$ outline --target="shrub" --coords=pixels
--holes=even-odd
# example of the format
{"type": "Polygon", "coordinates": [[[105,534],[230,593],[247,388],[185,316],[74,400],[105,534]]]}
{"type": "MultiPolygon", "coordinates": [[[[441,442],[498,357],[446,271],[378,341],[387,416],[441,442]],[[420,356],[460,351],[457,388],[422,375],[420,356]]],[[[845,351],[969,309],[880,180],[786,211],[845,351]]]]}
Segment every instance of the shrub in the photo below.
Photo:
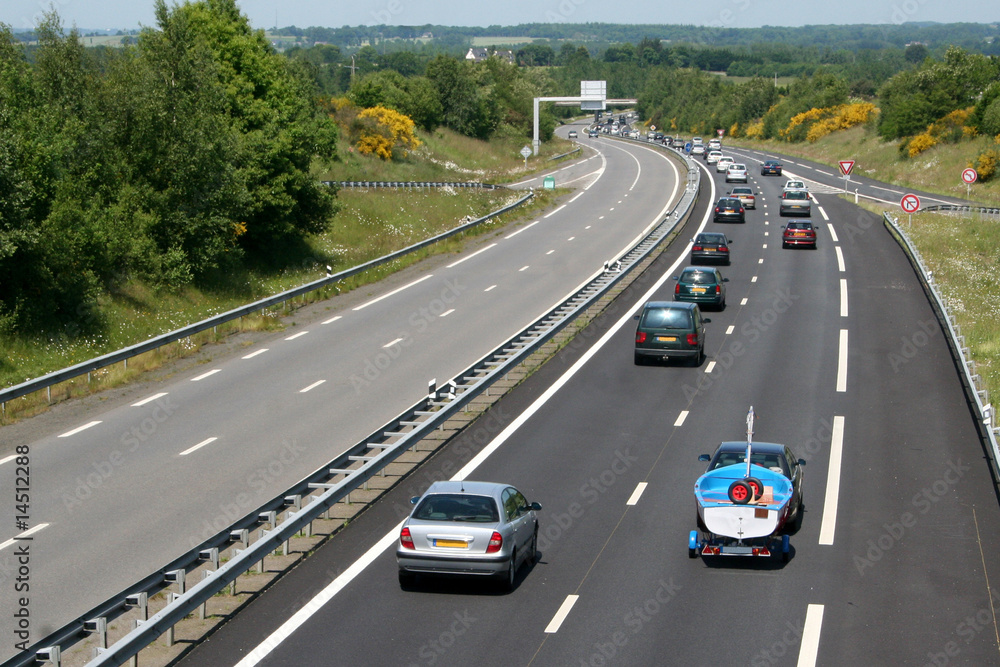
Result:
{"type": "Polygon", "coordinates": [[[759,120],[748,124],[744,131],[744,137],[751,139],[761,139],[764,135],[764,120],[759,120]]]}
{"type": "Polygon", "coordinates": [[[421,145],[414,135],[415,124],[409,117],[396,111],[380,106],[364,109],[358,116],[359,126],[359,138],[356,145],[361,154],[375,154],[386,161],[404,157],[410,152],[421,145]]]}
{"type": "Polygon", "coordinates": [[[914,137],[907,143],[907,155],[911,158],[932,147],[938,143],[936,139],[927,131],[914,137]]]}
{"type": "Polygon", "coordinates": [[[990,180],[995,176],[997,165],[1000,160],[1000,152],[996,149],[990,148],[979,154],[972,166],[977,170],[979,180],[985,182],[990,180]]]}

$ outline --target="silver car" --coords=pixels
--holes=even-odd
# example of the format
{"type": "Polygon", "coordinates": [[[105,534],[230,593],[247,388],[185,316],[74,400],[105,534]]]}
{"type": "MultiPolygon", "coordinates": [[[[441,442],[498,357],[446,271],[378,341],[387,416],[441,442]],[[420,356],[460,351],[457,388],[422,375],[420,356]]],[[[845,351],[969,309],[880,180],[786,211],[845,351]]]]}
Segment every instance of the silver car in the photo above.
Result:
{"type": "Polygon", "coordinates": [[[538,503],[529,503],[516,488],[502,483],[462,481],[441,481],[433,484],[422,496],[410,499],[415,507],[402,526],[396,552],[400,585],[405,588],[413,583],[417,574],[446,575],[473,575],[494,577],[500,581],[505,590],[513,589],[517,570],[524,562],[534,562],[537,546],[538,522],[535,513],[542,508],[538,503]]]}

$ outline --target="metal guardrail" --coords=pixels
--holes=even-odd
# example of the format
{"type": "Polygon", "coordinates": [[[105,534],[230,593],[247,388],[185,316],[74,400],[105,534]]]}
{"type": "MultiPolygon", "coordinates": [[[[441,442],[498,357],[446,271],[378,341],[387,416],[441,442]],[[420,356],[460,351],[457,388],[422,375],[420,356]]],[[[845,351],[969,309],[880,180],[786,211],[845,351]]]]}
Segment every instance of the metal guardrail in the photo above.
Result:
{"type": "MultiPolygon", "coordinates": [[[[687,216],[697,196],[698,183],[691,187],[690,180],[677,206],[649,234],[615,260],[578,291],[440,388],[432,383],[425,398],[326,465],[180,557],[33,645],[26,651],[4,663],[2,667],[26,667],[42,660],[58,664],[61,648],[95,632],[107,632],[107,622],[173,584],[179,586],[166,606],[107,649],[98,649],[98,656],[87,665],[118,665],[124,663],[210,599],[332,507],[380,472],[426,435],[445,422],[496,381],[526,359],[636,268],[687,216]],[[209,560],[217,568],[189,590],[185,590],[185,574],[209,560]],[[220,566],[219,551],[238,541],[247,547],[220,566]],[[269,525],[255,542],[250,543],[250,530],[269,525]],[[295,509],[278,525],[278,516],[290,507],[295,509]]],[[[697,168],[688,163],[689,177],[697,168]]]]}
{"type": "Polygon", "coordinates": [[[991,404],[987,390],[981,386],[981,376],[975,372],[975,365],[955,317],[950,312],[935,282],[932,271],[927,268],[919,252],[906,233],[886,211],[883,215],[884,222],[894,234],[908,256],[925,287],[932,297],[932,305],[947,328],[950,347],[955,358],[961,364],[967,395],[976,408],[978,418],[992,450],[992,461],[995,479],[1000,479],[1000,448],[998,444],[1000,429],[995,426],[995,410],[991,404]]]}
{"type": "Polygon", "coordinates": [[[547,161],[552,161],[563,158],[582,151],[582,149],[578,147],[578,148],[572,150],[568,152],[550,157],[545,160],[547,161]]]}
{"type": "Polygon", "coordinates": [[[408,189],[431,188],[442,188],[446,187],[472,189],[486,189],[490,190],[507,189],[505,185],[499,185],[475,182],[434,182],[412,181],[321,181],[322,185],[344,188],[403,188],[408,189]]]}
{"type": "Polygon", "coordinates": [[[6,409],[6,402],[119,362],[125,362],[135,356],[275,305],[397,259],[405,255],[467,230],[517,207],[534,197],[533,191],[517,201],[480,218],[462,224],[448,231],[354,267],[207,319],[134,345],[19,384],[0,391],[0,404],[6,409]]]}
{"type": "Polygon", "coordinates": [[[968,205],[932,205],[923,207],[916,212],[977,212],[984,215],[1000,215],[1000,208],[996,208],[968,205]]]}

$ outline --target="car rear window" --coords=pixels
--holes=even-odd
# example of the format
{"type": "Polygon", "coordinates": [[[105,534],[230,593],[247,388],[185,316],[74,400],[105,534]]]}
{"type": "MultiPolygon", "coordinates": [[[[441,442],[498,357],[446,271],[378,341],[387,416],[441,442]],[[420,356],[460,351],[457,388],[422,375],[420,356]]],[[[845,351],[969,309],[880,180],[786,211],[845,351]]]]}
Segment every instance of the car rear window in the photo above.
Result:
{"type": "Polygon", "coordinates": [[[647,328],[666,329],[691,329],[691,311],[686,309],[672,308],[651,308],[646,310],[643,319],[642,326],[647,328]]]}
{"type": "Polygon", "coordinates": [[[495,503],[492,497],[462,494],[436,494],[427,497],[423,500],[414,513],[414,518],[422,520],[490,523],[499,521],[499,514],[495,503]]]}
{"type": "Polygon", "coordinates": [[[721,234],[703,233],[696,238],[696,243],[707,244],[724,244],[726,241],[725,236],[721,234]]]}
{"type": "Polygon", "coordinates": [[[808,195],[805,191],[794,190],[788,191],[784,194],[784,198],[789,199],[800,199],[804,200],[808,199],[808,195]]]}
{"type": "Polygon", "coordinates": [[[716,282],[715,275],[710,272],[694,270],[696,271],[685,271],[680,278],[681,282],[684,282],[694,284],[713,284],[716,282]]]}
{"type": "Polygon", "coordinates": [[[812,230],[812,224],[805,222],[792,222],[787,225],[787,229],[791,229],[812,230]]]}

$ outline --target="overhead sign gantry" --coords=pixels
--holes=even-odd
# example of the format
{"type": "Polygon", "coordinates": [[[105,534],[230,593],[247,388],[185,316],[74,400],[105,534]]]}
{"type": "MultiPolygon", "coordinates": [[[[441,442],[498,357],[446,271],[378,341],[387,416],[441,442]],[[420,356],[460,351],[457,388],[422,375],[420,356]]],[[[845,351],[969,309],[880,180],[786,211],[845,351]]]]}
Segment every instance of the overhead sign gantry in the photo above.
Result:
{"type": "Polygon", "coordinates": [[[606,81],[580,81],[580,87],[581,93],[579,97],[536,97],[533,101],[533,137],[532,144],[533,154],[537,156],[540,144],[539,133],[539,102],[572,103],[579,103],[583,111],[602,111],[606,109],[608,104],[637,104],[637,99],[621,99],[607,100],[606,95],[606,81]]]}

